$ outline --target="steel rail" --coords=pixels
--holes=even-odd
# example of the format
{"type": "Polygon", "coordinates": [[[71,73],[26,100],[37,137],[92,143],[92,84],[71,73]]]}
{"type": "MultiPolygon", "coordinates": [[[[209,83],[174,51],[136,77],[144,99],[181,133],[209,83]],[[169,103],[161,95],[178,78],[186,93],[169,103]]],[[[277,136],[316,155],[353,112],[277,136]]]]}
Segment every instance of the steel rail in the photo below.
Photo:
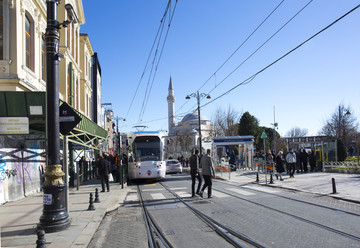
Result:
{"type": "Polygon", "coordinates": [[[196,215],[206,223],[221,236],[235,247],[244,247],[225,232],[222,230],[225,230],[230,233],[234,236],[258,248],[264,248],[266,247],[262,245],[251,239],[243,234],[240,233],[235,231],[228,227],[216,221],[195,208],[191,206],[179,196],[174,192],[171,190],[164,184],[160,182],[160,183],[164,188],[178,199],[186,206],[196,215]]]}
{"type": "Polygon", "coordinates": [[[321,228],[338,234],[355,240],[360,241],[360,237],[347,233],[341,231],[334,228],[329,227],[313,221],[303,218],[287,212],[273,208],[257,202],[244,198],[222,190],[217,189],[215,190],[228,195],[229,195],[247,202],[251,203],[255,205],[260,206],[273,211],[287,215],[301,221],[317,226],[321,228]]]}
{"type": "MultiPolygon", "coordinates": [[[[351,212],[349,211],[331,207],[322,205],[317,203],[313,203],[311,202],[293,198],[286,196],[279,195],[272,193],[259,190],[251,188],[245,188],[251,191],[259,192],[270,195],[294,201],[311,205],[331,210],[338,212],[340,212],[360,217],[360,214],[358,213],[351,212]]],[[[235,187],[240,187],[246,185],[253,184],[255,183],[249,183],[240,185],[236,185],[229,183],[229,184],[219,181],[217,182],[223,184],[227,185],[231,185],[235,187]]],[[[283,189],[286,190],[293,191],[297,189],[283,189]]],[[[278,188],[276,187],[271,187],[274,188],[278,188]]]]}
{"type": "Polygon", "coordinates": [[[139,194],[140,206],[142,207],[142,211],[144,219],[150,248],[159,247],[159,246],[155,237],[153,231],[155,232],[158,238],[159,238],[166,248],[173,248],[174,246],[166,239],[165,235],[161,230],[161,229],[156,223],[149,212],[148,211],[144,202],[144,199],[139,185],[137,185],[138,193],[139,194]]]}

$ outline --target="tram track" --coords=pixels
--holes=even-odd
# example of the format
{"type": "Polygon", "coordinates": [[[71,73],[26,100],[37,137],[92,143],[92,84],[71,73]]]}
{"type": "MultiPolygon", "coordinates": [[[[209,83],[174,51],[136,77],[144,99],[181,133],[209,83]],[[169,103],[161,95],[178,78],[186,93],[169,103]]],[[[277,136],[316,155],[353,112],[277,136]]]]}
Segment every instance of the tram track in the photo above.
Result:
{"type": "MultiPolygon", "coordinates": [[[[241,200],[267,209],[272,211],[286,215],[293,218],[301,221],[318,227],[326,230],[340,235],[357,241],[360,241],[360,237],[344,232],[339,230],[319,223],[290,213],[282,210],[277,209],[261,203],[253,201],[226,191],[218,189],[214,189],[214,190],[222,193],[236,198],[241,200]]],[[[259,191],[263,193],[265,192],[259,191]]],[[[323,206],[321,205],[320,205],[318,206],[323,206]]]]}
{"type": "MultiPolygon", "coordinates": [[[[341,212],[347,214],[356,216],[360,217],[360,213],[351,212],[346,210],[341,209],[327,206],[320,204],[307,201],[293,198],[286,196],[276,194],[264,191],[259,190],[252,188],[246,187],[247,190],[254,192],[261,193],[285,199],[310,205],[330,210],[337,212],[341,212]]],[[[226,183],[219,181],[217,182],[224,185],[229,185],[240,188],[243,186],[252,185],[255,183],[250,183],[239,185],[237,185],[226,183]]],[[[292,189],[291,189],[284,189],[282,190],[293,191],[292,189]]]]}
{"type": "Polygon", "coordinates": [[[235,247],[243,248],[245,246],[239,243],[235,238],[236,238],[243,241],[247,244],[249,244],[253,247],[262,248],[266,248],[263,245],[253,240],[245,235],[238,232],[218,222],[212,218],[206,215],[200,211],[195,208],[191,206],[181,197],[164,184],[160,182],[159,184],[163,186],[164,188],[181,202],[191,211],[198,217],[202,220],[212,229],[220,236],[235,247]]]}
{"type": "Polygon", "coordinates": [[[141,189],[139,185],[137,185],[138,192],[140,205],[141,206],[144,219],[145,223],[146,231],[148,238],[148,243],[150,248],[159,247],[161,247],[159,243],[160,240],[164,247],[169,248],[173,248],[174,246],[166,237],[166,236],[153,218],[149,212],[144,202],[144,201],[141,189]]]}

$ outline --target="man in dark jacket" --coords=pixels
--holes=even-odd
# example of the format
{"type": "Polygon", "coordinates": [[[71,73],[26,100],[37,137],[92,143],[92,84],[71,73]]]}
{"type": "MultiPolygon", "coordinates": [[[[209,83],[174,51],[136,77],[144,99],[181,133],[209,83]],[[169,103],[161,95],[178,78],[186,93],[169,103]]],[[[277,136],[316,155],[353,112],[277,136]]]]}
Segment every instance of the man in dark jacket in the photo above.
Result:
{"type": "Polygon", "coordinates": [[[198,193],[199,195],[202,182],[202,181],[199,170],[199,151],[197,150],[195,150],[195,154],[192,155],[189,160],[190,166],[190,172],[192,180],[192,197],[196,196],[195,195],[195,185],[196,177],[199,181],[196,193],[197,195],[198,193]]]}
{"type": "Polygon", "coordinates": [[[110,191],[109,184],[109,176],[111,169],[111,165],[109,161],[105,159],[104,158],[101,154],[100,156],[100,160],[98,162],[98,171],[101,181],[102,187],[102,191],[100,192],[105,192],[105,183],[108,192],[110,191]]]}
{"type": "Polygon", "coordinates": [[[206,154],[201,158],[200,165],[202,169],[202,174],[205,182],[199,194],[202,198],[203,197],[203,193],[206,187],[208,187],[208,198],[212,198],[212,179],[210,178],[214,177],[215,179],[215,171],[210,154],[211,153],[210,149],[207,149],[207,154],[206,154]]]}

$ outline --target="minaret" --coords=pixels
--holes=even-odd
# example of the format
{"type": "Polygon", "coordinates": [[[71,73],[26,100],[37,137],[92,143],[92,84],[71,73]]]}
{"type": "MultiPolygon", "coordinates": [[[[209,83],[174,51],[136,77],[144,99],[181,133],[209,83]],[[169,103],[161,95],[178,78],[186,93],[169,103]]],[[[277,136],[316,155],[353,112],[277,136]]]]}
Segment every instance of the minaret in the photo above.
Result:
{"type": "Polygon", "coordinates": [[[174,91],[172,81],[172,79],[170,75],[170,80],[169,84],[167,100],[168,104],[168,132],[172,131],[174,126],[175,126],[174,106],[175,100],[174,91]]]}

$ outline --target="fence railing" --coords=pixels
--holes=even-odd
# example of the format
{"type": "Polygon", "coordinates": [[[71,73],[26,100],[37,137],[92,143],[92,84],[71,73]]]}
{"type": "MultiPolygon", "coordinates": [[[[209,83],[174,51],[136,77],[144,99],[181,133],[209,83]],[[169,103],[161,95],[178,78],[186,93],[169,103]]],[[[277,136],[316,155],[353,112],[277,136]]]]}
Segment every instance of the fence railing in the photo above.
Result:
{"type": "Polygon", "coordinates": [[[344,171],[344,170],[348,172],[349,173],[353,173],[351,172],[357,173],[360,171],[360,167],[358,163],[354,162],[341,162],[331,161],[329,162],[323,162],[323,171],[344,171]]]}

